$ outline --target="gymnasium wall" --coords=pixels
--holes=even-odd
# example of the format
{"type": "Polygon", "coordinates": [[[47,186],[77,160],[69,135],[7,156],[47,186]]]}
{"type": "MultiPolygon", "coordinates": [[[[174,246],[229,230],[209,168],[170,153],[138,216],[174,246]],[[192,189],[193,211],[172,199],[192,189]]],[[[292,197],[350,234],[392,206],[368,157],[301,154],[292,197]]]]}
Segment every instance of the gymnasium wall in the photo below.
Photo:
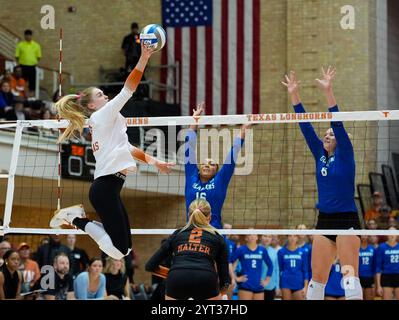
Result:
{"type": "MultiPolygon", "coordinates": [[[[345,0],[261,0],[261,90],[260,95],[261,113],[292,112],[285,88],[280,83],[285,73],[292,69],[296,70],[302,82],[301,97],[308,111],[324,111],[327,107],[322,93],[316,88],[314,79],[319,76],[321,66],[335,65],[338,72],[334,86],[337,99],[342,111],[375,110],[377,105],[377,0],[354,0],[350,3],[355,9],[355,30],[342,30],[340,23],[342,17],[341,8],[349,3],[345,0]]],[[[161,23],[160,0],[119,0],[111,5],[109,1],[72,1],[53,0],[52,4],[56,11],[56,30],[41,30],[40,25],[42,1],[36,0],[24,1],[20,0],[12,1],[0,0],[0,22],[21,35],[26,28],[33,28],[35,38],[43,47],[43,64],[54,68],[58,67],[58,27],[64,27],[64,69],[73,73],[76,82],[87,83],[98,81],[99,66],[106,68],[116,68],[124,65],[124,58],[120,47],[122,39],[128,32],[132,21],[137,21],[141,27],[149,23],[161,23]],[[67,6],[76,6],[76,13],[67,13],[67,6]]],[[[272,133],[278,158],[256,157],[254,167],[258,169],[251,175],[232,179],[225,205],[224,213],[226,222],[234,222],[235,226],[240,225],[264,227],[270,225],[270,221],[278,221],[280,225],[291,226],[299,222],[313,223],[315,214],[314,206],[317,198],[313,161],[298,131],[282,127],[272,133]],[[291,143],[278,145],[277,141],[284,139],[291,143]],[[272,176],[280,171],[281,176],[272,176]]],[[[131,215],[132,228],[141,227],[151,228],[152,219],[163,219],[167,216],[171,225],[175,225],[177,221],[183,222],[184,198],[153,198],[149,195],[145,198],[146,208],[136,206],[144,199],[139,197],[126,198],[126,205],[131,215]],[[177,217],[177,211],[181,212],[181,218],[177,217]]],[[[354,132],[358,173],[357,183],[367,181],[369,171],[374,170],[376,162],[376,128],[368,130],[367,137],[360,124],[354,132]],[[356,132],[361,140],[356,140],[356,132]]],[[[148,281],[149,275],[143,272],[143,265],[149,255],[156,250],[162,237],[135,237],[134,244],[142,263],[136,281],[148,281]]],[[[270,148],[270,136],[263,134],[257,126],[255,132],[255,148],[270,148]]],[[[392,59],[397,58],[399,47],[396,42],[390,41],[389,51],[392,59]]],[[[390,105],[398,101],[393,84],[388,91],[390,105]]],[[[16,210],[14,219],[23,226],[25,213],[16,210]]],[[[81,246],[86,246],[92,254],[97,250],[93,243],[81,240],[81,246]]],[[[396,80],[398,74],[396,69],[389,72],[391,79],[396,80]]],[[[150,63],[159,64],[160,53],[150,63]]],[[[390,6],[398,5],[392,0],[390,6]]]]}

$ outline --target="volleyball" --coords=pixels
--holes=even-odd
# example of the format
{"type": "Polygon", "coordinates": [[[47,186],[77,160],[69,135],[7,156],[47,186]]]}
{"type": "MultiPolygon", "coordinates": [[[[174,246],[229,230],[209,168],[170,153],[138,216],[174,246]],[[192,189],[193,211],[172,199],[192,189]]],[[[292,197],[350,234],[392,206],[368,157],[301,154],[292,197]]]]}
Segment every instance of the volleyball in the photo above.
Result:
{"type": "Polygon", "coordinates": [[[141,32],[140,35],[140,40],[143,41],[145,46],[150,47],[151,47],[157,50],[154,51],[158,51],[161,50],[164,46],[166,42],[166,33],[165,31],[160,25],[156,24],[150,24],[146,26],[145,26],[141,32]]]}

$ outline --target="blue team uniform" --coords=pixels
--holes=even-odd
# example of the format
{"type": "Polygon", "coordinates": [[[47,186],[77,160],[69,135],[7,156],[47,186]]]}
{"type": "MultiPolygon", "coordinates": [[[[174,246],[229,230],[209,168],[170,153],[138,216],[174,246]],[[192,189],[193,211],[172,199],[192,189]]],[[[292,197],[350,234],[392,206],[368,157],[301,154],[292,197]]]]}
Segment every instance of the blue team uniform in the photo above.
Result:
{"type": "Polygon", "coordinates": [[[302,248],[298,248],[293,251],[290,250],[286,247],[284,247],[279,250],[278,255],[278,259],[280,271],[280,287],[283,289],[289,289],[295,291],[300,290],[304,288],[304,281],[309,280],[308,269],[308,255],[302,248]]]}
{"type": "Polygon", "coordinates": [[[202,198],[207,200],[211,207],[212,212],[210,224],[216,228],[221,229],[222,227],[222,223],[221,218],[223,205],[227,192],[228,185],[234,172],[237,156],[245,140],[237,137],[234,141],[233,146],[221,168],[211,180],[206,183],[202,183],[200,179],[196,158],[196,132],[192,130],[188,130],[185,141],[185,169],[186,183],[185,187],[186,209],[186,217],[188,221],[188,212],[189,206],[194,199],[202,198]]]}
{"type": "Polygon", "coordinates": [[[399,244],[392,247],[386,243],[382,243],[377,250],[376,269],[376,273],[389,274],[399,274],[399,244]]]}
{"type": "Polygon", "coordinates": [[[232,241],[226,237],[225,240],[227,246],[227,250],[229,255],[229,259],[233,253],[237,250],[237,246],[235,242],[233,241],[232,241]]]}
{"type": "Polygon", "coordinates": [[[374,277],[374,276],[376,272],[376,249],[371,245],[369,245],[365,248],[360,248],[359,255],[359,277],[364,278],[374,277]]]}
{"type": "Polygon", "coordinates": [[[267,266],[267,272],[266,276],[269,277],[273,274],[273,265],[271,260],[265,248],[261,246],[257,246],[257,248],[253,251],[249,249],[246,245],[242,245],[232,255],[230,259],[230,263],[234,263],[238,259],[241,264],[241,274],[246,275],[248,280],[245,282],[238,283],[239,289],[243,289],[257,293],[263,292],[264,289],[261,283],[262,277],[263,261],[267,266]]]}
{"type": "Polygon", "coordinates": [[[337,298],[345,296],[345,292],[343,286],[343,280],[342,282],[343,277],[341,271],[340,265],[341,264],[337,263],[332,265],[330,272],[328,281],[325,288],[325,296],[329,296],[337,298]]]}
{"type": "MultiPolygon", "coordinates": [[[[316,207],[322,212],[327,214],[332,213],[357,212],[357,208],[354,201],[355,183],[355,163],[353,147],[349,137],[344,127],[342,122],[335,121],[330,123],[337,142],[336,150],[333,155],[329,157],[327,151],[324,149],[322,140],[320,140],[310,123],[303,122],[299,123],[300,128],[311,151],[316,161],[316,177],[318,189],[318,202],[316,207]]],[[[306,113],[302,103],[294,106],[295,113],[306,113]]],[[[330,107],[329,112],[339,112],[338,106],[330,107]]]]}
{"type": "Polygon", "coordinates": [[[308,260],[308,276],[310,280],[311,278],[312,273],[311,266],[311,259],[312,247],[311,243],[306,243],[300,248],[307,254],[308,260]]]}

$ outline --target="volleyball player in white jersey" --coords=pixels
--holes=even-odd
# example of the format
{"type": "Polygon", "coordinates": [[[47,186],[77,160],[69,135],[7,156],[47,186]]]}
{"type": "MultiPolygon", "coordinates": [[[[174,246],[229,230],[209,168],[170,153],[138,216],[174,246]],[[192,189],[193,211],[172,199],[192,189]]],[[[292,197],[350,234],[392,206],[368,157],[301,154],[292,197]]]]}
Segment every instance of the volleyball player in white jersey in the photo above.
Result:
{"type": "Polygon", "coordinates": [[[128,215],[120,197],[120,193],[128,171],[135,171],[136,165],[134,158],[151,165],[155,165],[162,173],[168,173],[174,164],[162,162],[146,154],[129,143],[127,133],[126,119],[119,112],[131,97],[139,84],[146,65],[154,50],[148,48],[142,44],[142,53],[140,59],[135,68],[128,77],[121,92],[113,99],[109,101],[107,96],[99,88],[88,88],[78,95],[74,94],[63,97],[55,104],[60,117],[69,120],[69,125],[60,138],[60,142],[73,136],[77,132],[82,133],[86,117],[90,116],[89,127],[92,134],[92,147],[96,162],[94,177],[89,193],[90,200],[102,223],[91,221],[85,217],[83,206],[76,206],[62,209],[56,212],[50,223],[51,227],[56,228],[64,224],[72,224],[90,235],[97,243],[102,251],[113,258],[119,260],[130,252],[132,245],[128,215]]]}

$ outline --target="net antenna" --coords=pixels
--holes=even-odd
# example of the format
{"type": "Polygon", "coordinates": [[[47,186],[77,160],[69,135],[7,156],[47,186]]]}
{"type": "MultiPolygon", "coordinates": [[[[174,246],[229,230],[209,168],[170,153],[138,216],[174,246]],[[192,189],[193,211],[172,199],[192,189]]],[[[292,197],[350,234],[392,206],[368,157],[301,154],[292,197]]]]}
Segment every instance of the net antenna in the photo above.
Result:
{"type": "MultiPolygon", "coordinates": [[[[57,210],[61,210],[61,155],[61,150],[62,146],[60,141],[58,144],[58,152],[57,156],[58,166],[58,171],[57,192],[57,210]]],[[[59,74],[58,97],[57,101],[58,100],[62,97],[62,64],[63,56],[62,54],[63,29],[61,26],[60,30],[59,39],[59,74]]],[[[58,130],[59,137],[61,136],[62,132],[60,128],[58,130]]],[[[58,121],[60,121],[60,118],[58,114],[57,117],[58,121]]]]}

